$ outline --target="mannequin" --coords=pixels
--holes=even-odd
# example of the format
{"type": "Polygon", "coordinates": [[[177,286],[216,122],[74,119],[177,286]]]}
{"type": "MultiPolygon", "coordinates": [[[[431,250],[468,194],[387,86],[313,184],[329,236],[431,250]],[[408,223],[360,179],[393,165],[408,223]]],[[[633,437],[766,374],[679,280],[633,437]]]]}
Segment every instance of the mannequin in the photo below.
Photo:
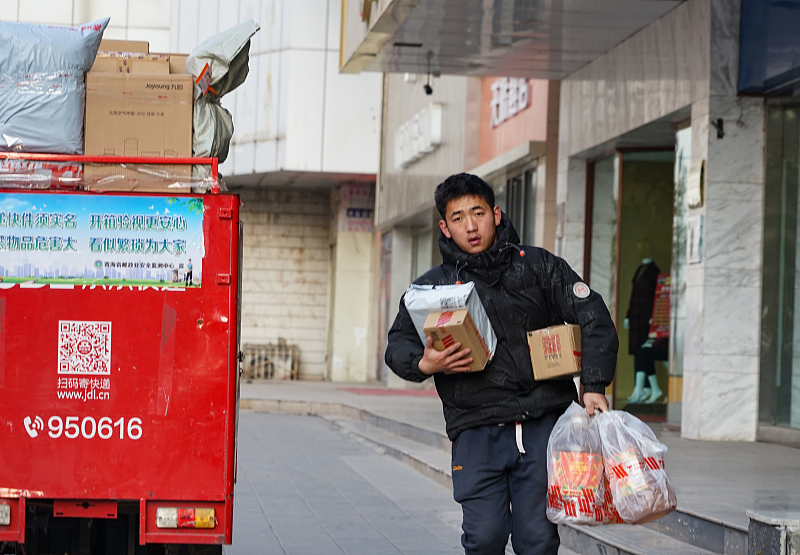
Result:
{"type": "Polygon", "coordinates": [[[624,323],[625,328],[629,330],[629,354],[634,356],[635,379],[633,392],[627,400],[628,403],[654,403],[664,395],[659,386],[655,372],[655,360],[667,360],[667,342],[665,338],[648,339],[657,282],[660,270],[649,255],[650,245],[649,239],[645,237],[637,245],[637,251],[642,257],[642,262],[634,274],[629,307],[624,323]]]}

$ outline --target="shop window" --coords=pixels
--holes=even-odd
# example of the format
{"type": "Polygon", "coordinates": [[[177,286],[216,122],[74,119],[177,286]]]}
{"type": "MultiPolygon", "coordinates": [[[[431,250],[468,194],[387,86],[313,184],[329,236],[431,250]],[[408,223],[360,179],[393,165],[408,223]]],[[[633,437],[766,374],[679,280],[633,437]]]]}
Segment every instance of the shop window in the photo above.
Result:
{"type": "Polygon", "coordinates": [[[800,196],[797,191],[800,180],[800,103],[796,101],[769,106],[767,111],[764,240],[760,388],[759,393],[759,420],[763,424],[800,429],[800,337],[795,338],[800,332],[800,259],[797,249],[800,242],[798,220],[800,196]]]}
{"type": "Polygon", "coordinates": [[[514,174],[506,180],[504,188],[496,194],[496,203],[510,218],[523,244],[533,245],[535,241],[535,218],[537,203],[537,173],[535,168],[529,168],[514,174]]]}

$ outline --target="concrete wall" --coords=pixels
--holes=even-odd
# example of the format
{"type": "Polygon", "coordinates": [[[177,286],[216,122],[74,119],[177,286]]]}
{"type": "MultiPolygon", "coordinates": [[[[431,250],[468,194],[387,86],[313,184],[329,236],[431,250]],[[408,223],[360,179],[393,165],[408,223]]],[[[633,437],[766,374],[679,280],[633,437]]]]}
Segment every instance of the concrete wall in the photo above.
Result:
{"type": "Polygon", "coordinates": [[[251,18],[261,24],[261,30],[252,40],[250,52],[250,74],[243,86],[222,98],[222,103],[233,115],[235,130],[230,156],[220,169],[223,174],[241,175],[282,170],[321,172],[376,173],[378,166],[382,76],[378,74],[343,75],[338,72],[341,0],[174,0],[176,20],[173,30],[173,47],[186,52],[210,36],[251,18]]]}
{"type": "Polygon", "coordinates": [[[242,343],[276,343],[279,337],[300,346],[300,378],[305,379],[324,379],[326,375],[326,340],[330,253],[330,223],[331,217],[330,196],[327,191],[280,189],[264,190],[246,190],[241,193],[242,202],[241,217],[244,223],[242,317],[242,343]]]}
{"type": "Polygon", "coordinates": [[[332,269],[333,280],[330,331],[330,345],[329,380],[343,382],[359,382],[374,381],[377,377],[377,368],[368,337],[370,333],[371,318],[372,284],[374,280],[372,218],[374,203],[374,186],[370,184],[345,184],[333,191],[335,210],[333,238],[335,238],[334,257],[332,269]]]}
{"type": "MultiPolygon", "coordinates": [[[[414,82],[406,82],[402,74],[388,74],[386,78],[386,102],[385,127],[383,131],[383,157],[379,182],[380,187],[376,218],[376,225],[380,226],[398,218],[410,217],[427,207],[432,206],[434,189],[446,176],[465,170],[465,144],[470,137],[477,143],[478,137],[477,133],[468,136],[467,127],[473,123],[466,115],[468,81],[476,82],[478,94],[480,90],[480,79],[454,76],[444,76],[432,80],[433,95],[426,95],[423,90],[424,76],[414,82]],[[398,169],[394,160],[396,131],[401,125],[431,102],[443,104],[442,129],[442,143],[438,148],[405,168],[398,169]]],[[[477,122],[479,113],[473,118],[477,122]]]]}
{"type": "Polygon", "coordinates": [[[127,0],[0,0],[0,18],[4,20],[53,25],[76,25],[107,17],[112,18],[104,33],[104,38],[114,39],[150,41],[150,52],[171,52],[170,26],[173,18],[172,0],[145,0],[134,2],[127,0]]]}

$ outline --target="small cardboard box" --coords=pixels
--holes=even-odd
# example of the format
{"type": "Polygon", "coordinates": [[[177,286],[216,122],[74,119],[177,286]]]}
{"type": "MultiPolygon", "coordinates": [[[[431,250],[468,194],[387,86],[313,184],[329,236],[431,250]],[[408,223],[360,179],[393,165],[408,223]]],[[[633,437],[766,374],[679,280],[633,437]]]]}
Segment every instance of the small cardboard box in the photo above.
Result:
{"type": "Polygon", "coordinates": [[[169,55],[117,52],[99,52],[90,71],[94,72],[115,73],[158,74],[170,74],[170,59],[169,55]]]}
{"type": "Polygon", "coordinates": [[[581,338],[580,325],[564,324],[528,332],[527,335],[534,377],[537,380],[543,380],[559,378],[568,378],[581,374],[581,338]]]}
{"type": "Polygon", "coordinates": [[[490,358],[491,352],[485,341],[479,333],[471,316],[466,308],[457,309],[434,312],[430,312],[423,327],[425,335],[432,338],[436,350],[441,351],[459,341],[462,345],[461,349],[469,348],[473,361],[470,365],[470,371],[480,371],[484,369],[490,358]]]}
{"type": "Polygon", "coordinates": [[[185,65],[188,58],[190,54],[172,53],[160,53],[157,55],[163,56],[167,56],[169,59],[169,74],[182,74],[186,73],[185,69],[185,65]]]}
{"type": "Polygon", "coordinates": [[[192,166],[187,164],[132,165],[128,164],[124,166],[117,164],[94,164],[86,163],[83,168],[83,190],[107,192],[114,191],[127,191],[173,193],[186,193],[191,192],[191,184],[192,166]]]}
{"type": "Polygon", "coordinates": [[[109,39],[102,39],[99,47],[99,51],[126,52],[132,52],[149,53],[149,42],[145,41],[133,41],[109,39]]]}

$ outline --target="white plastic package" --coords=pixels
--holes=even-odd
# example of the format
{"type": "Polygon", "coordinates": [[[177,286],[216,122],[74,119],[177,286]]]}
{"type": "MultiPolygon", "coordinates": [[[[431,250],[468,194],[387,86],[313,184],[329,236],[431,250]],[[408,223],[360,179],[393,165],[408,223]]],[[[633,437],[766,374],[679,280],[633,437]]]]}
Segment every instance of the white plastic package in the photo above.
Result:
{"type": "Polygon", "coordinates": [[[622,520],[614,507],[611,497],[608,492],[608,483],[604,475],[604,466],[600,435],[594,417],[589,417],[585,409],[573,402],[556,423],[548,441],[547,454],[548,484],[546,515],[551,522],[558,524],[571,524],[598,525],[608,523],[621,523],[622,520]]]}
{"type": "Polygon", "coordinates": [[[0,21],[0,91],[0,151],[82,154],[83,150],[83,131],[85,96],[84,75],[92,66],[105,28],[110,19],[106,18],[77,27],[60,27],[0,21]]]}
{"type": "Polygon", "coordinates": [[[488,317],[472,282],[462,284],[448,285],[420,285],[412,284],[405,293],[404,302],[420,338],[421,342],[425,345],[427,339],[423,329],[426,319],[430,312],[440,311],[446,309],[466,308],[475,324],[476,328],[490,350],[490,361],[495,355],[497,340],[488,317]]]}
{"type": "Polygon", "coordinates": [[[661,517],[673,511],[677,505],[677,500],[664,467],[664,458],[667,448],[663,443],[659,442],[652,430],[638,418],[624,411],[613,410],[597,415],[596,422],[600,436],[605,466],[615,507],[624,521],[633,524],[644,523],[661,517]]]}

